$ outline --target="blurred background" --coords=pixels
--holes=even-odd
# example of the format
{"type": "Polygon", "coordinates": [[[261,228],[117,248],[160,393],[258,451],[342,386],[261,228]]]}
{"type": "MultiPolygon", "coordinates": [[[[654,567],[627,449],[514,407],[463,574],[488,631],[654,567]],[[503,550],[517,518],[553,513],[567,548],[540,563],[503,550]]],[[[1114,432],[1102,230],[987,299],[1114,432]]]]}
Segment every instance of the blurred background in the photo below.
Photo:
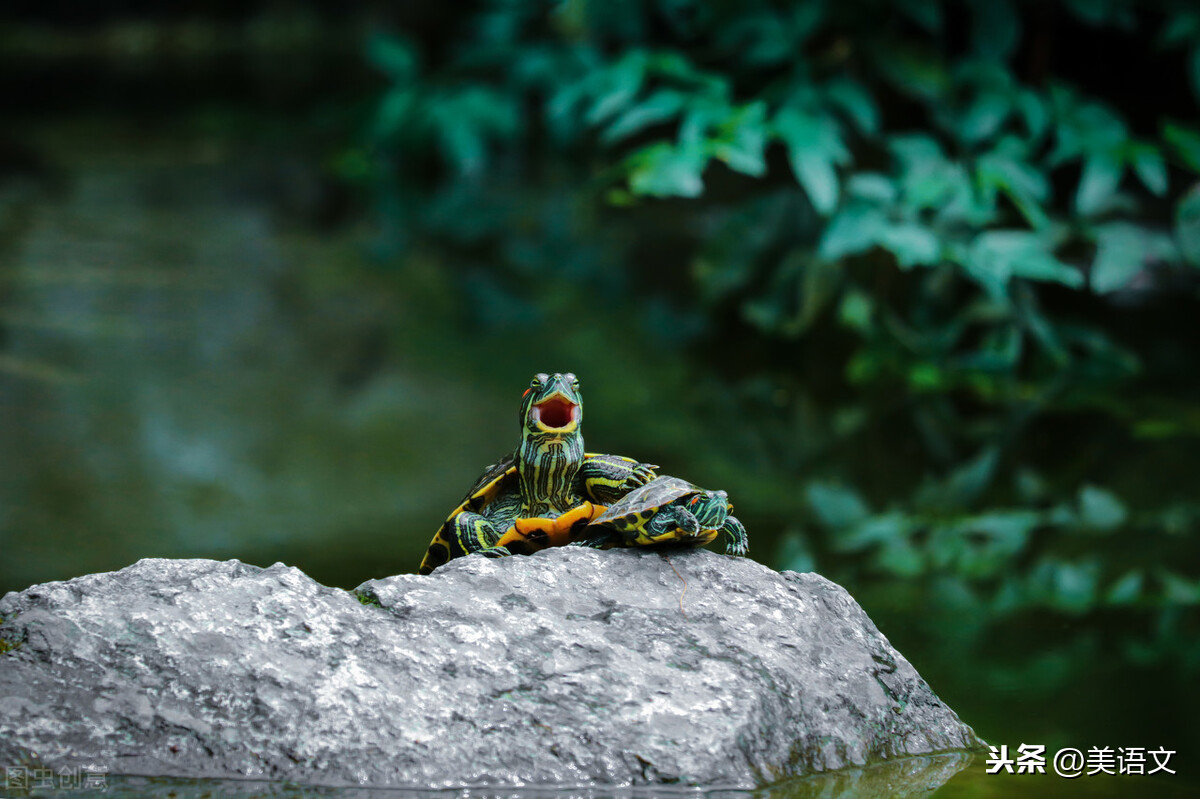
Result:
{"type": "Polygon", "coordinates": [[[483,467],[516,445],[518,399],[534,371],[575,371],[583,381],[588,449],[634,456],[731,496],[751,534],[751,556],[777,569],[816,570],[844,585],[950,705],[994,743],[1179,749],[1174,766],[1200,753],[1200,548],[1200,119],[1200,12],[1193,3],[1116,0],[503,1],[450,4],[299,0],[79,3],[9,0],[0,14],[0,592],[123,566],[146,556],[284,561],[333,586],[416,569],[428,540],[483,467]]]}

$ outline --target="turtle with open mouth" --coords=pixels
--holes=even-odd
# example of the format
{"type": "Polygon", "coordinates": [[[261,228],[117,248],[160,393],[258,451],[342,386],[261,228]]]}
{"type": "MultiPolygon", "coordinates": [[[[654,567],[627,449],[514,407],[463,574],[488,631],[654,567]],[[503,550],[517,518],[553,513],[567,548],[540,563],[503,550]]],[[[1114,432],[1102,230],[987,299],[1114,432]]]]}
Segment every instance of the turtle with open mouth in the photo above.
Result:
{"type": "Polygon", "coordinates": [[[536,374],[523,395],[520,408],[521,441],[514,452],[487,468],[442,525],[428,547],[418,571],[426,575],[450,559],[475,552],[495,557],[530,552],[575,541],[589,522],[603,514],[607,506],[654,479],[657,466],[616,455],[585,453],[581,427],[583,410],[579,379],[572,373],[536,374]]]}

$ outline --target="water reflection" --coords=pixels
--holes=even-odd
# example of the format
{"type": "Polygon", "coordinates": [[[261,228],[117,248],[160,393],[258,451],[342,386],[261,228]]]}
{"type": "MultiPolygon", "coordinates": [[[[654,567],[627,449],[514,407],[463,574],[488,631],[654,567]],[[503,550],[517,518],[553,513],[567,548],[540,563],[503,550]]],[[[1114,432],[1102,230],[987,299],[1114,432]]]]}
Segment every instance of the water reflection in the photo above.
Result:
{"type": "MultiPolygon", "coordinates": [[[[972,763],[972,754],[959,752],[901,759],[863,768],[853,768],[789,781],[780,785],[755,790],[708,787],[659,786],[578,788],[564,787],[483,788],[427,790],[313,786],[293,783],[227,780],[191,780],[171,778],[109,777],[105,796],[120,799],[136,797],[159,797],[175,799],[286,797],[313,796],[335,799],[551,799],[681,799],[685,797],[779,799],[880,799],[925,796],[938,789],[972,763]]],[[[37,794],[60,799],[78,796],[79,790],[37,794]]]]}

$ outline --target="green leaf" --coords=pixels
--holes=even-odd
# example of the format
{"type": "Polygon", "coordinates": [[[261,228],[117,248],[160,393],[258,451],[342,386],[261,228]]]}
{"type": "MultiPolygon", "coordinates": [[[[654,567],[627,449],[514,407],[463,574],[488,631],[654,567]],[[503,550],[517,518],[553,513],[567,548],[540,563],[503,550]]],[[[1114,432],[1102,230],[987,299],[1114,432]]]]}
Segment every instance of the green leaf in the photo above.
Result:
{"type": "Polygon", "coordinates": [[[1111,585],[1107,592],[1106,603],[1113,605],[1125,605],[1134,604],[1141,594],[1144,580],[1142,573],[1138,570],[1130,570],[1111,585]]]}
{"type": "Polygon", "coordinates": [[[1041,95],[1034,91],[1026,89],[1021,91],[1015,100],[1015,104],[1029,133],[1031,138],[1037,139],[1046,131],[1049,121],[1049,116],[1046,104],[1041,95]]]}
{"type": "Polygon", "coordinates": [[[1066,365],[1070,359],[1069,353],[1064,345],[1056,328],[1042,311],[1035,294],[1029,290],[1019,290],[1014,293],[1014,303],[1019,312],[1019,318],[1025,331],[1039,344],[1055,365],[1061,367],[1066,365]]]}
{"type": "Polygon", "coordinates": [[[968,106],[959,121],[957,133],[967,143],[976,143],[992,137],[1000,128],[1012,110],[1012,104],[1008,96],[999,92],[986,90],[979,93],[968,106]]]}
{"type": "Polygon", "coordinates": [[[1133,27],[1136,20],[1133,14],[1134,4],[1123,0],[1066,0],[1067,7],[1080,19],[1086,23],[1097,27],[1108,25],[1129,29],[1133,27]]]}
{"type": "Polygon", "coordinates": [[[578,126],[575,117],[577,109],[587,96],[587,82],[579,81],[560,87],[550,95],[544,107],[549,129],[558,141],[570,141],[578,132],[578,126]]]}
{"type": "Polygon", "coordinates": [[[810,482],[805,490],[809,504],[820,522],[827,527],[835,530],[850,527],[866,520],[870,514],[869,508],[859,495],[850,488],[830,483],[820,482],[810,482]]]}
{"type": "Polygon", "coordinates": [[[1176,209],[1175,224],[1175,236],[1181,253],[1188,262],[1195,266],[1200,266],[1200,183],[1190,189],[1180,201],[1176,209]]]}
{"type": "Polygon", "coordinates": [[[978,454],[970,460],[960,464],[943,479],[927,479],[916,494],[915,500],[920,508],[942,511],[965,508],[977,499],[992,481],[999,460],[1000,450],[994,445],[989,445],[982,448],[978,454]]]}
{"type": "Polygon", "coordinates": [[[1163,137],[1173,148],[1185,165],[1194,171],[1200,172],[1200,135],[1194,131],[1168,122],[1163,128],[1163,137]]]}
{"type": "Polygon", "coordinates": [[[898,511],[863,519],[856,524],[843,526],[833,542],[834,549],[845,552],[861,551],[876,545],[886,545],[891,542],[905,540],[916,527],[916,521],[898,511]]]}
{"type": "Polygon", "coordinates": [[[951,83],[944,64],[936,51],[901,45],[876,52],[876,58],[880,61],[879,70],[885,78],[907,94],[928,102],[939,102],[949,89],[951,83]]]}
{"type": "Polygon", "coordinates": [[[876,557],[876,561],[883,570],[900,577],[909,578],[919,576],[924,570],[924,560],[920,552],[914,548],[909,538],[898,538],[885,543],[879,551],[876,557]]]}
{"type": "Polygon", "coordinates": [[[1097,253],[1091,269],[1090,282],[1093,291],[1103,294],[1122,288],[1144,268],[1145,230],[1129,223],[1113,222],[1098,228],[1096,237],[1097,253]]]}
{"type": "Polygon", "coordinates": [[[983,448],[975,458],[959,467],[951,473],[945,483],[947,489],[957,502],[965,505],[975,500],[992,481],[1000,455],[998,448],[992,444],[983,448]]]}
{"type": "Polygon", "coordinates": [[[651,126],[665,122],[679,113],[685,105],[685,95],[678,91],[667,89],[660,89],[619,116],[602,134],[601,139],[604,143],[611,144],[633,135],[651,126]]]}
{"type": "Polygon", "coordinates": [[[414,91],[405,87],[398,87],[390,90],[384,95],[375,114],[373,129],[373,135],[378,138],[386,138],[405,130],[407,122],[416,115],[417,97],[414,91]]]}
{"type": "Polygon", "coordinates": [[[1024,550],[1030,533],[1041,523],[1041,514],[1036,511],[1011,511],[998,510],[946,523],[939,523],[933,528],[928,545],[934,565],[938,568],[956,567],[961,574],[973,578],[986,578],[1010,569],[1014,557],[1024,550]]]}
{"type": "Polygon", "coordinates": [[[886,226],[879,235],[879,244],[892,253],[900,267],[907,268],[918,265],[936,265],[940,260],[940,243],[936,235],[928,229],[912,222],[886,226]]]}
{"type": "Polygon", "coordinates": [[[1039,504],[1047,497],[1048,487],[1046,481],[1039,473],[1028,467],[1020,467],[1014,475],[1014,485],[1018,499],[1022,504],[1029,505],[1039,504]]]}
{"type": "Polygon", "coordinates": [[[409,82],[416,76],[418,61],[414,47],[409,43],[393,36],[376,33],[370,36],[367,43],[367,59],[396,82],[409,82]]]}
{"type": "Polygon", "coordinates": [[[1056,86],[1051,89],[1051,98],[1058,124],[1055,133],[1055,148],[1048,158],[1049,166],[1054,167],[1079,157],[1112,157],[1126,145],[1129,139],[1128,127],[1116,112],[1103,103],[1081,101],[1072,91],[1056,86]]]}
{"type": "Polygon", "coordinates": [[[1095,604],[1100,573],[1100,565],[1098,561],[1090,560],[1082,563],[1060,562],[1053,572],[1052,603],[1058,609],[1073,613],[1084,613],[1095,604]]]}
{"type": "Polygon", "coordinates": [[[829,82],[825,88],[826,95],[830,101],[841,109],[864,135],[874,135],[879,129],[879,113],[875,102],[859,82],[843,77],[829,82]]]}
{"type": "Polygon", "coordinates": [[[755,177],[761,176],[766,173],[765,152],[767,128],[765,119],[766,111],[766,104],[760,101],[749,104],[736,112],[719,129],[718,138],[713,145],[713,155],[728,165],[731,169],[755,177]]]}
{"type": "Polygon", "coordinates": [[[1195,605],[1200,604],[1200,582],[1163,570],[1160,574],[1164,590],[1164,598],[1168,603],[1184,605],[1195,605]]]}
{"type": "Polygon", "coordinates": [[[849,154],[843,145],[835,123],[830,117],[818,117],[790,107],[781,110],[775,117],[775,130],[786,145],[792,170],[818,213],[828,215],[837,207],[839,194],[839,183],[835,165],[849,161],[849,154]]]}
{"type": "Polygon", "coordinates": [[[1083,286],[1083,277],[1078,270],[1059,261],[1049,250],[1049,244],[1044,238],[1028,231],[1012,230],[993,230],[978,234],[965,254],[964,266],[968,274],[994,296],[1004,296],[1009,278],[1016,276],[1041,281],[1057,282],[1075,288],[1083,286]]]}
{"type": "Polygon", "coordinates": [[[935,364],[926,362],[918,362],[909,367],[907,377],[908,384],[913,393],[926,393],[944,390],[950,383],[949,376],[947,372],[935,364]]]}
{"type": "Polygon", "coordinates": [[[845,186],[848,195],[877,203],[886,205],[895,201],[897,193],[894,183],[887,176],[877,173],[862,172],[854,174],[846,181],[845,186]]]}
{"type": "Polygon", "coordinates": [[[1095,486],[1085,485],[1079,490],[1080,518],[1082,525],[1101,531],[1111,531],[1123,525],[1129,516],[1123,503],[1111,492],[1095,486]]]}
{"type": "Polygon", "coordinates": [[[1093,215],[1105,209],[1110,205],[1119,185],[1124,170],[1120,162],[1111,153],[1101,153],[1090,156],[1086,159],[1076,195],[1076,209],[1079,214],[1086,216],[1093,215]]]}
{"type": "Polygon", "coordinates": [[[919,211],[928,208],[944,209],[963,192],[970,193],[969,181],[961,164],[950,162],[943,154],[940,146],[935,139],[926,135],[916,134],[892,136],[889,142],[889,148],[900,163],[900,173],[904,204],[910,211],[919,211]]]}
{"type": "Polygon", "coordinates": [[[871,297],[858,290],[850,290],[845,293],[840,304],[838,316],[840,322],[843,326],[864,334],[870,330],[874,311],[874,303],[871,297]]]}
{"type": "Polygon", "coordinates": [[[512,136],[520,127],[520,118],[515,109],[512,98],[496,90],[479,86],[472,86],[461,89],[444,91],[430,98],[423,107],[424,115],[436,132],[439,145],[444,152],[446,159],[456,167],[461,174],[473,174],[483,169],[486,161],[488,139],[512,136]]]}
{"type": "Polygon", "coordinates": [[[628,53],[605,71],[597,74],[598,87],[594,94],[595,100],[584,117],[588,125],[596,125],[604,122],[629,106],[640,91],[645,78],[646,56],[643,51],[635,50],[628,53]]]}
{"type": "Polygon", "coordinates": [[[826,228],[818,247],[818,255],[823,259],[834,260],[868,251],[878,243],[888,225],[886,215],[880,210],[859,204],[852,204],[840,210],[826,228]]]}
{"type": "Polygon", "coordinates": [[[1073,288],[1081,288],[1084,284],[1084,277],[1077,268],[1064,263],[1048,252],[1041,250],[1032,250],[1011,261],[1012,275],[1042,282],[1054,282],[1073,288]]]}
{"type": "Polygon", "coordinates": [[[1138,177],[1150,192],[1157,196],[1162,196],[1166,193],[1168,186],[1168,179],[1165,163],[1161,154],[1157,147],[1147,144],[1138,144],[1131,147],[1130,154],[1133,168],[1138,177]]]}
{"type": "Polygon", "coordinates": [[[697,197],[704,191],[702,175],[707,159],[702,152],[695,148],[678,148],[666,143],[658,143],[636,153],[631,157],[632,169],[629,180],[631,189],[635,194],[662,197],[674,196],[697,197]]]}
{"type": "Polygon", "coordinates": [[[1042,523],[1042,514],[1036,511],[1020,510],[1005,511],[998,510],[972,517],[965,522],[965,526],[972,532],[988,536],[996,554],[1012,555],[1021,551],[1028,541],[1030,533],[1042,523]]]}
{"type": "Polygon", "coordinates": [[[789,13],[747,9],[734,17],[732,23],[723,27],[719,32],[721,45],[736,52],[738,57],[745,63],[760,66],[773,65],[794,58],[807,37],[815,31],[822,19],[825,9],[823,3],[795,3],[789,13]]]}
{"type": "Polygon", "coordinates": [[[649,56],[646,66],[647,70],[658,76],[668,77],[685,83],[705,85],[712,81],[712,76],[698,70],[682,52],[668,50],[656,52],[649,56]]]}
{"type": "Polygon", "coordinates": [[[794,529],[785,533],[780,545],[776,559],[781,571],[788,570],[802,573],[814,571],[816,567],[816,562],[806,538],[799,532],[794,529]]]}
{"type": "Polygon", "coordinates": [[[1027,146],[1012,137],[1005,137],[994,149],[980,156],[976,163],[976,177],[982,198],[989,206],[995,207],[995,192],[1003,192],[1014,204],[1030,224],[1038,228],[1044,227],[1049,220],[1042,206],[1049,194],[1049,184],[1044,171],[1027,162],[1027,146]]]}
{"type": "Polygon", "coordinates": [[[682,146],[697,147],[707,146],[712,129],[728,121],[730,110],[728,105],[722,102],[716,102],[705,99],[694,99],[687,104],[687,109],[680,125],[678,140],[682,146]]]}

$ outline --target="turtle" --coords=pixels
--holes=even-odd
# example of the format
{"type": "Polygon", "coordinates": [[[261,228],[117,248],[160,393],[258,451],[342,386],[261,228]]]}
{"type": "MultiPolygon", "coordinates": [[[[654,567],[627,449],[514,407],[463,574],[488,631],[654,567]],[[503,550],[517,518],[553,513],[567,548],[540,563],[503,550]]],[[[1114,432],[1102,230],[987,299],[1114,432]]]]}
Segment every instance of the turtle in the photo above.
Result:
{"type": "Polygon", "coordinates": [[[617,546],[631,547],[678,543],[700,546],[710,543],[721,533],[726,533],[726,554],[744,556],[748,551],[748,535],[742,523],[729,513],[733,507],[724,491],[709,491],[680,478],[663,475],[630,492],[588,523],[585,533],[578,538],[581,545],[602,548],[617,546]]]}
{"type": "Polygon", "coordinates": [[[583,403],[579,380],[573,373],[536,374],[522,396],[519,414],[521,438],[516,450],[487,468],[443,523],[428,546],[418,570],[425,575],[451,559],[478,551],[490,557],[529,553],[550,546],[566,544],[577,538],[588,524],[627,493],[649,483],[656,475],[657,466],[622,456],[585,452],[581,429],[583,403]]]}

